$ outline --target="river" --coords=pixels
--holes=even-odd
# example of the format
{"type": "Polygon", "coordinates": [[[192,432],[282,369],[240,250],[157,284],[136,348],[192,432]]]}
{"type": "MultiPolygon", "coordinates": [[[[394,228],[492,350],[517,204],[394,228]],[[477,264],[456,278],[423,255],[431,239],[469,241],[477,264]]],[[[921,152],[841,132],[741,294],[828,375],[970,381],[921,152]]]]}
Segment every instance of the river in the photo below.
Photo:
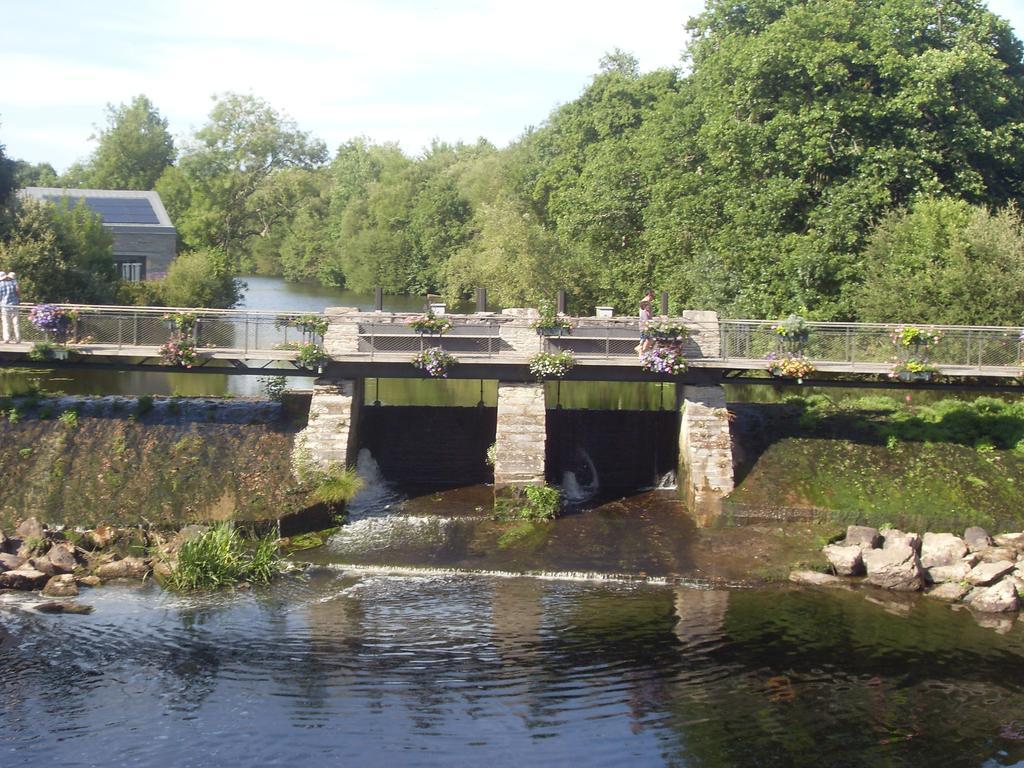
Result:
{"type": "MultiPolygon", "coordinates": [[[[1024,623],[1014,617],[981,618],[919,596],[797,588],[778,582],[755,588],[738,584],[737,576],[765,562],[786,568],[781,551],[767,558],[757,542],[783,533],[775,524],[701,532],[684,516],[670,491],[650,491],[588,509],[586,503],[552,525],[505,530],[481,514],[490,489],[479,486],[407,497],[382,477],[367,452],[361,470],[370,483],[351,506],[351,521],[323,547],[296,555],[297,568],[267,587],[192,596],[173,595],[149,584],[86,589],[78,600],[95,608],[85,616],[44,615],[33,610],[39,596],[0,593],[0,765],[121,766],[254,766],[317,763],[371,766],[535,765],[660,766],[1024,766],[1024,623]]],[[[367,299],[315,287],[286,286],[267,278],[249,278],[248,307],[308,311],[367,299]]],[[[156,373],[42,384],[71,391],[169,391],[213,386],[219,377],[156,373]]],[[[555,394],[577,407],[665,409],[663,391],[569,390],[555,394]]],[[[441,394],[399,389],[374,391],[385,402],[429,401],[441,394]]],[[[599,486],[592,461],[571,478],[584,496],[599,486]]],[[[474,386],[447,396],[490,404],[490,394],[474,386]]]]}

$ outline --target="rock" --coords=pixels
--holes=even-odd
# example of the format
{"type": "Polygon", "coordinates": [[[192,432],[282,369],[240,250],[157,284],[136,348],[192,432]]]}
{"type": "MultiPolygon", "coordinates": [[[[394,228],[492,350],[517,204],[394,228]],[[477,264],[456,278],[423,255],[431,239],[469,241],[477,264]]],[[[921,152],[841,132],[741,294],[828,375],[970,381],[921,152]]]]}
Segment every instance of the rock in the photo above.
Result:
{"type": "Polygon", "coordinates": [[[876,548],[880,546],[882,542],[882,538],[877,529],[865,526],[858,526],[853,525],[848,526],[845,539],[839,543],[843,546],[857,546],[864,550],[868,550],[876,548]]]}
{"type": "Polygon", "coordinates": [[[794,571],[789,574],[789,580],[794,583],[809,586],[844,587],[849,583],[841,577],[814,571],[794,571]]]}
{"type": "Polygon", "coordinates": [[[995,546],[1002,547],[1013,547],[1020,551],[1024,551],[1024,533],[1007,533],[1005,534],[996,535],[993,539],[995,546]]]}
{"type": "Polygon", "coordinates": [[[171,564],[164,560],[153,560],[153,573],[156,579],[162,584],[168,579],[169,579],[173,571],[173,568],[171,564]]]}
{"type": "Polygon", "coordinates": [[[21,568],[0,573],[0,589],[33,590],[42,588],[46,583],[49,577],[46,574],[34,569],[26,567],[21,568]]]}
{"type": "Polygon", "coordinates": [[[101,550],[111,545],[118,538],[119,532],[117,529],[110,526],[100,526],[95,529],[86,531],[83,537],[83,544],[86,544],[94,550],[101,550]]]}
{"type": "Polygon", "coordinates": [[[15,570],[25,563],[25,559],[13,554],[5,553],[0,553],[0,572],[10,570],[15,570]]]}
{"type": "Polygon", "coordinates": [[[98,576],[92,575],[86,575],[88,576],[75,577],[76,584],[81,586],[94,587],[101,585],[102,581],[98,576]]]}
{"type": "Polygon", "coordinates": [[[56,573],[72,573],[78,565],[75,555],[73,546],[67,543],[59,543],[52,546],[47,555],[48,560],[52,565],[56,573]]]}
{"type": "Polygon", "coordinates": [[[34,517],[30,517],[21,523],[16,529],[16,535],[23,539],[33,538],[34,539],[42,539],[45,535],[45,527],[34,517]]]}
{"type": "Polygon", "coordinates": [[[5,552],[7,547],[8,539],[4,533],[0,530],[0,552],[5,552]]]}
{"type": "Polygon", "coordinates": [[[926,596],[949,602],[957,602],[961,600],[971,591],[970,587],[966,586],[959,582],[950,581],[945,583],[941,584],[926,592],[926,596]]]}
{"type": "Polygon", "coordinates": [[[54,597],[66,597],[77,596],[79,592],[73,576],[69,574],[60,574],[49,579],[42,591],[43,595],[54,597]]]}
{"type": "Polygon", "coordinates": [[[865,551],[862,556],[867,572],[867,581],[876,586],[897,591],[916,591],[922,589],[924,582],[924,574],[918,554],[910,547],[905,545],[897,545],[888,549],[865,551]]]}
{"type": "Polygon", "coordinates": [[[921,557],[921,565],[927,569],[936,566],[953,565],[967,554],[967,547],[963,540],[949,533],[936,533],[926,532],[922,540],[921,557]]]}
{"type": "Polygon", "coordinates": [[[960,562],[967,563],[971,567],[972,567],[982,561],[980,557],[977,553],[969,553],[963,557],[960,562]]]}
{"type": "Polygon", "coordinates": [[[970,612],[970,614],[978,625],[984,628],[993,630],[1000,634],[1007,634],[1013,629],[1014,623],[1013,618],[1001,613],[990,613],[970,612]]]}
{"type": "Polygon", "coordinates": [[[992,586],[986,587],[976,587],[967,597],[965,601],[974,610],[986,613],[998,613],[1017,610],[1020,602],[1013,584],[1005,580],[992,586]]]}
{"type": "Polygon", "coordinates": [[[861,547],[855,545],[847,546],[832,544],[823,548],[823,552],[837,574],[841,576],[853,576],[862,574],[864,570],[861,547]]]}
{"type": "Polygon", "coordinates": [[[973,552],[988,548],[992,545],[992,541],[987,531],[980,527],[974,526],[966,529],[964,533],[963,539],[969,550],[973,552]]]}
{"type": "Polygon", "coordinates": [[[150,572],[150,567],[145,561],[132,557],[127,557],[100,566],[96,571],[96,575],[103,581],[120,578],[137,579],[144,579],[150,572]]]}
{"type": "Polygon", "coordinates": [[[42,613],[54,614],[58,613],[63,614],[74,614],[83,615],[93,613],[93,606],[83,605],[67,601],[50,601],[34,606],[35,610],[42,613]]]}
{"type": "Polygon", "coordinates": [[[56,572],[53,565],[47,556],[38,556],[29,559],[28,564],[31,567],[45,574],[50,577],[54,576],[56,572]]]}
{"type": "Polygon", "coordinates": [[[1014,575],[1007,575],[1002,579],[1013,585],[1019,597],[1024,599],[1024,578],[1014,575]]]}
{"type": "Polygon", "coordinates": [[[1013,548],[997,547],[992,547],[978,552],[981,562],[994,562],[1009,561],[1013,562],[1017,559],[1018,555],[1017,551],[1013,548]]]}
{"type": "Polygon", "coordinates": [[[994,583],[1004,575],[1009,573],[1014,570],[1014,563],[1005,561],[994,563],[981,563],[974,567],[969,573],[966,578],[967,582],[975,586],[987,586],[994,583]]]}
{"type": "Polygon", "coordinates": [[[959,582],[965,580],[972,567],[968,562],[962,561],[952,565],[946,566],[935,566],[926,570],[926,576],[927,580],[934,584],[939,584],[951,582],[959,582]]]}
{"type": "Polygon", "coordinates": [[[883,549],[891,548],[902,544],[908,546],[916,552],[920,552],[921,540],[920,535],[914,532],[907,533],[896,529],[885,529],[880,533],[883,537],[883,549]]]}
{"type": "Polygon", "coordinates": [[[27,559],[31,557],[45,554],[49,547],[49,542],[45,539],[39,539],[27,538],[23,540],[13,540],[20,542],[16,554],[21,557],[27,559]]]}

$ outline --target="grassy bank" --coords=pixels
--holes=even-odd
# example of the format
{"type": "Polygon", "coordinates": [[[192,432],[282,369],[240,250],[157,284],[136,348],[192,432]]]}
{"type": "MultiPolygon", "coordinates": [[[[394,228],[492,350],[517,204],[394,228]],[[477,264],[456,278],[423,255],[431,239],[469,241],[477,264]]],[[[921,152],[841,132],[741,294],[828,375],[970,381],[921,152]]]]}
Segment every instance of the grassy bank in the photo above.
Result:
{"type": "Polygon", "coordinates": [[[0,527],[32,515],[48,522],[85,526],[101,524],[134,525],[141,521],[174,526],[189,522],[226,519],[247,520],[273,519],[308,505],[308,492],[292,478],[290,460],[295,427],[283,417],[267,422],[237,423],[238,403],[232,404],[233,416],[223,419],[215,404],[190,414],[186,404],[121,401],[100,414],[68,406],[67,400],[30,399],[0,402],[0,527]]]}
{"type": "Polygon", "coordinates": [[[773,508],[806,508],[824,510],[827,518],[844,523],[891,524],[912,529],[956,529],[975,524],[995,529],[1019,529],[1024,521],[1024,404],[983,396],[968,402],[949,398],[920,406],[883,397],[859,398],[836,403],[821,394],[806,398],[791,397],[779,405],[748,405],[737,408],[743,458],[739,485],[730,499],[733,504],[773,508]]]}

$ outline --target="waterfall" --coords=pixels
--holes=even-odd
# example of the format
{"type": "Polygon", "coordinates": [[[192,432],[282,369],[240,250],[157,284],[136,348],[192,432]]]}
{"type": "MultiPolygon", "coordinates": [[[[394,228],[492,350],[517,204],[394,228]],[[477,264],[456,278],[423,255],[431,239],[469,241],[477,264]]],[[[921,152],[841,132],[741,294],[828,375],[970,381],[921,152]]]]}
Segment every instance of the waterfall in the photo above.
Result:
{"type": "Polygon", "coordinates": [[[402,499],[401,494],[383,478],[379,465],[367,448],[361,448],[357,455],[356,472],[363,482],[361,490],[352,498],[347,507],[351,517],[387,515],[391,507],[402,499]]]}
{"type": "Polygon", "coordinates": [[[561,485],[564,496],[571,503],[582,503],[596,496],[600,487],[597,470],[593,461],[585,449],[577,446],[576,454],[580,461],[577,465],[577,469],[584,469],[590,481],[580,484],[578,472],[571,470],[564,471],[561,485]]]}
{"type": "Polygon", "coordinates": [[[677,490],[677,476],[675,470],[669,470],[659,479],[655,487],[658,489],[671,490],[677,490]]]}

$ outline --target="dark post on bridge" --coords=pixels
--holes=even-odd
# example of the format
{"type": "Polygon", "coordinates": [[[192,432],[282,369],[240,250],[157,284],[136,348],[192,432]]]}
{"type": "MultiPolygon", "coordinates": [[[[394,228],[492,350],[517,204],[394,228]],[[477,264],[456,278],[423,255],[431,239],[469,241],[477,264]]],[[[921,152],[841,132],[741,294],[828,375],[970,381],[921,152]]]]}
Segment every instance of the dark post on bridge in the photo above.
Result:
{"type": "Polygon", "coordinates": [[[486,288],[476,288],[476,312],[483,313],[487,311],[487,292],[486,288]]]}
{"type": "Polygon", "coordinates": [[[375,311],[383,311],[383,289],[380,287],[376,287],[374,290],[374,307],[375,311]]]}
{"type": "Polygon", "coordinates": [[[664,316],[668,316],[669,312],[669,295],[667,291],[662,291],[660,294],[660,314],[664,316]]]}
{"type": "Polygon", "coordinates": [[[566,314],[566,294],[565,290],[559,290],[557,294],[557,312],[560,314],[566,314]]]}

